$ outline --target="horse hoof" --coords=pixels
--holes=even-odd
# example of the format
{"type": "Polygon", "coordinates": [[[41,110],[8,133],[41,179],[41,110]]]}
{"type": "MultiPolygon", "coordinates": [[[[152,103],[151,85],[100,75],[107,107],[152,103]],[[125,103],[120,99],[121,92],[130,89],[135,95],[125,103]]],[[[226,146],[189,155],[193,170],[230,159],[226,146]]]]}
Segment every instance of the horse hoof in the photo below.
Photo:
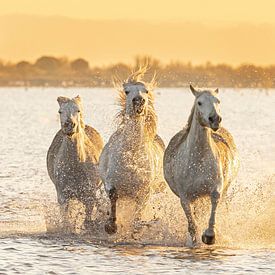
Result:
{"type": "Polygon", "coordinates": [[[115,234],[117,231],[117,227],[116,223],[112,222],[107,222],[105,225],[105,231],[109,234],[115,234]]]}
{"type": "Polygon", "coordinates": [[[202,236],[202,239],[203,243],[207,244],[208,245],[213,245],[215,242],[215,234],[213,235],[207,235],[207,234],[205,231],[202,236]]]}

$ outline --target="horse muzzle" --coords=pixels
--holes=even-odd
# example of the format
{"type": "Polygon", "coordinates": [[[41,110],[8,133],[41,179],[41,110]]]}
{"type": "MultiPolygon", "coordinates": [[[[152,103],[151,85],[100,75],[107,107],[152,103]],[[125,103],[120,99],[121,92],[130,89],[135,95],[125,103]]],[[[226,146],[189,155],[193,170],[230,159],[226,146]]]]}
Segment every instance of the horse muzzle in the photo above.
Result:
{"type": "Polygon", "coordinates": [[[217,115],[213,116],[210,116],[209,119],[210,126],[213,131],[217,131],[220,127],[220,125],[222,120],[221,116],[217,115]]]}
{"type": "Polygon", "coordinates": [[[140,115],[144,110],[145,108],[145,99],[140,96],[139,96],[137,97],[136,97],[132,100],[133,104],[133,108],[136,114],[140,115]]]}
{"type": "Polygon", "coordinates": [[[63,133],[69,136],[72,136],[75,132],[75,125],[76,127],[75,123],[71,122],[65,122],[62,128],[63,133]]]}
{"type": "Polygon", "coordinates": [[[211,129],[216,132],[220,127],[220,125],[211,125],[211,129]]]}

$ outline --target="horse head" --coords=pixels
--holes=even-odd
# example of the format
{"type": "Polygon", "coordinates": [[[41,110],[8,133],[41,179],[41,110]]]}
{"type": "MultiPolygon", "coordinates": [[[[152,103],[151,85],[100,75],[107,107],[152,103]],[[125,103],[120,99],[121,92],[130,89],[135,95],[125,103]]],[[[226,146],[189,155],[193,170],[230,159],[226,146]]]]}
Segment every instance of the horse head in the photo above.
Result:
{"type": "Polygon", "coordinates": [[[81,99],[78,95],[77,97],[71,99],[66,97],[58,97],[57,100],[60,106],[59,110],[61,126],[62,131],[65,135],[70,136],[71,136],[78,132],[85,127],[83,120],[83,108],[81,99]]]}
{"type": "Polygon", "coordinates": [[[198,120],[201,126],[210,128],[215,131],[219,129],[221,122],[222,119],[219,104],[220,106],[220,101],[218,98],[218,89],[214,90],[200,90],[196,89],[191,85],[190,84],[190,88],[194,96],[196,97],[195,102],[195,108],[197,111],[198,120]]]}

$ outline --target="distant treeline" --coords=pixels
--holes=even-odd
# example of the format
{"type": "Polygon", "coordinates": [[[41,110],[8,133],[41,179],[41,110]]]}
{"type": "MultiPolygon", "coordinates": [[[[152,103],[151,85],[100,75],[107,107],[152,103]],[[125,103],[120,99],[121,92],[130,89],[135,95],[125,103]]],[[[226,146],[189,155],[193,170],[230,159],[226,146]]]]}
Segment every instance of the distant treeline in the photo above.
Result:
{"type": "Polygon", "coordinates": [[[190,63],[172,62],[169,64],[161,64],[159,60],[148,57],[136,57],[134,66],[130,66],[126,64],[120,63],[108,66],[98,67],[89,65],[88,61],[81,58],[71,61],[65,58],[58,58],[50,56],[42,56],[33,63],[22,61],[15,64],[0,62],[0,86],[61,86],[68,87],[73,86],[96,87],[108,87],[112,86],[112,76],[118,76],[121,80],[126,79],[133,69],[140,64],[148,63],[150,68],[146,77],[149,80],[156,71],[157,75],[157,80],[160,87],[182,87],[186,86],[190,83],[200,86],[217,87],[275,88],[275,65],[263,67],[250,64],[244,64],[237,67],[233,67],[225,64],[214,65],[209,62],[204,65],[193,65],[190,63]]]}

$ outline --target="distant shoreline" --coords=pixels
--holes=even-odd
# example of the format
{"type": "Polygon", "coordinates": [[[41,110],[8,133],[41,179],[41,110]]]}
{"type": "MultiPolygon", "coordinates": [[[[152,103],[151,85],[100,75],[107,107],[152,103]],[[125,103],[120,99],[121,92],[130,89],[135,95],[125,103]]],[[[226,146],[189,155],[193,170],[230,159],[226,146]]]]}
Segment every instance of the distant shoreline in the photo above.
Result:
{"type": "Polygon", "coordinates": [[[21,61],[15,64],[7,63],[5,64],[0,62],[0,86],[3,87],[103,87],[113,87],[113,76],[125,81],[133,71],[143,64],[148,64],[149,68],[145,76],[145,81],[150,81],[156,73],[156,78],[159,87],[186,87],[191,83],[199,87],[222,87],[245,88],[275,88],[275,65],[265,66],[258,66],[251,64],[244,64],[234,67],[227,64],[217,64],[215,65],[210,62],[202,65],[194,65],[190,63],[174,62],[167,64],[163,64],[157,59],[146,56],[137,56],[133,66],[122,63],[99,67],[90,67],[89,62],[82,58],[79,58],[71,61],[65,58],[58,58],[51,56],[42,56],[33,63],[26,61],[21,61]]]}

